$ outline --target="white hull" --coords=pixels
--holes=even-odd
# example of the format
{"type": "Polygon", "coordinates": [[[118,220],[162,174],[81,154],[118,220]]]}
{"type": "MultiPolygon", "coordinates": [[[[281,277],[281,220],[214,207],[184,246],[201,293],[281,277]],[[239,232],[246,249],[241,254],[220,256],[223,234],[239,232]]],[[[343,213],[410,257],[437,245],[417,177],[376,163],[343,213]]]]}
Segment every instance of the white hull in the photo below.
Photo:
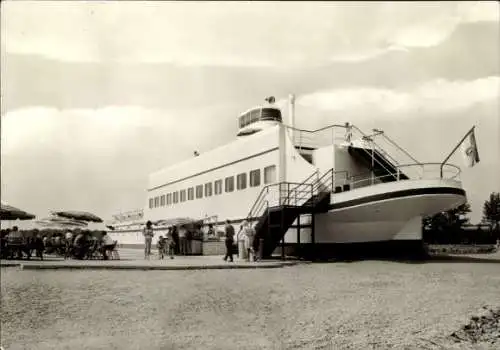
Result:
{"type": "MultiPolygon", "coordinates": [[[[378,242],[396,240],[422,240],[422,217],[434,214],[465,203],[466,198],[459,182],[447,180],[409,180],[404,181],[378,184],[332,195],[331,204],[332,209],[328,213],[315,215],[315,243],[349,243],[378,242]]],[[[290,243],[297,243],[297,229],[291,229],[286,233],[285,242],[290,243]]],[[[302,229],[300,235],[300,241],[304,243],[312,241],[310,229],[302,229]]],[[[308,222],[304,219],[302,225],[308,222]]]]}

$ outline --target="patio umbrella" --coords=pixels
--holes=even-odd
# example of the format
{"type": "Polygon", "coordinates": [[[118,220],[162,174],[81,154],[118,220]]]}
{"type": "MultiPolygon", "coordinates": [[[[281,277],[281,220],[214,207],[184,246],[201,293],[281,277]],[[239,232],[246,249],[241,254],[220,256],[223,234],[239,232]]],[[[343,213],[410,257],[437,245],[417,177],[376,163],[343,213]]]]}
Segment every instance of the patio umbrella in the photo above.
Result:
{"type": "Polygon", "coordinates": [[[58,216],[67,218],[72,219],[84,221],[101,223],[103,220],[97,216],[91,213],[82,211],[55,211],[57,212],[53,212],[53,214],[58,216]]]}
{"type": "Polygon", "coordinates": [[[85,227],[88,225],[87,222],[83,221],[68,219],[56,217],[49,217],[36,221],[36,223],[45,227],[58,227],[62,228],[81,227],[85,227]]]}
{"type": "Polygon", "coordinates": [[[20,209],[7,204],[2,202],[1,204],[0,213],[0,220],[30,220],[35,218],[35,215],[26,212],[20,209]]]}
{"type": "Polygon", "coordinates": [[[163,225],[165,226],[184,225],[196,223],[202,221],[191,218],[185,217],[179,217],[181,218],[164,219],[153,222],[154,225],[157,226],[163,225]]]}

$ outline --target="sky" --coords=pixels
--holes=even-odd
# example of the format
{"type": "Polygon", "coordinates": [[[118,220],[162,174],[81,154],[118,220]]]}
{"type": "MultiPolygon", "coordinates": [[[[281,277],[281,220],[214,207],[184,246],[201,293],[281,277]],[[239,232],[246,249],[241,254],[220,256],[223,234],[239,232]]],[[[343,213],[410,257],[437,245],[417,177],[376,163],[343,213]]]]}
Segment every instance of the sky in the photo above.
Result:
{"type": "MultiPolygon", "coordinates": [[[[476,167],[463,169],[462,180],[472,207],[472,222],[480,221],[483,202],[491,191],[500,191],[500,43],[499,5],[495,2],[344,2],[84,2],[15,2],[1,2],[1,200],[42,217],[55,209],[88,210],[108,220],[113,213],[144,207],[148,176],[152,172],[192,156],[194,149],[203,152],[235,140],[238,114],[274,95],[281,104],[290,92],[297,96],[296,121],[298,127],[311,128],[349,121],[362,128],[380,128],[421,161],[441,162],[464,134],[474,125],[481,161],[476,167]]],[[[457,155],[450,160],[463,167],[463,160],[457,155]]]]}

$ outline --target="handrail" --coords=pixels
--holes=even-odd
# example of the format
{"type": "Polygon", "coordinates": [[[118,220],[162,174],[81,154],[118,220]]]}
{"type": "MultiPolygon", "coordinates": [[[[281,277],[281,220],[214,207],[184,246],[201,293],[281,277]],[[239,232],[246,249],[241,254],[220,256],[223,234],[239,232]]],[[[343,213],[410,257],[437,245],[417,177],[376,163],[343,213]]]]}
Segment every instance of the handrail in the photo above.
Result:
{"type": "Polygon", "coordinates": [[[317,176],[319,171],[317,168],[316,170],[303,181],[298,185],[292,189],[291,188],[290,192],[295,191],[301,186],[308,184],[307,182],[312,178],[315,176],[317,176]]]}
{"type": "Polygon", "coordinates": [[[326,178],[331,180],[331,181],[333,185],[333,172],[334,174],[333,168],[331,168],[322,175],[316,182],[313,187],[313,192],[315,189],[319,189],[319,186],[322,185],[326,187],[327,187],[323,182],[324,179],[326,178]]]}
{"type": "MultiPolygon", "coordinates": [[[[254,213],[260,211],[264,202],[265,202],[265,198],[264,193],[269,193],[269,188],[274,187],[278,187],[279,193],[279,201],[281,205],[282,198],[282,191],[281,189],[282,185],[287,185],[288,190],[287,193],[289,197],[291,191],[289,188],[290,185],[296,185],[296,188],[304,185],[308,185],[312,186],[312,184],[307,184],[294,182],[290,182],[284,181],[286,182],[281,182],[270,184],[264,186],[254,202],[247,216],[247,219],[250,219],[256,216],[254,213]]],[[[300,191],[303,192],[310,192],[308,191],[300,191]]],[[[298,199],[303,199],[302,197],[298,199]]],[[[311,176],[307,177],[310,178],[311,176]]]]}
{"type": "Polygon", "coordinates": [[[424,162],[426,163],[422,163],[416,164],[410,163],[406,164],[398,165],[398,168],[408,168],[414,166],[422,166],[422,167],[426,165],[439,165],[440,167],[440,178],[443,178],[443,174],[442,170],[445,165],[452,168],[455,168],[457,172],[456,173],[452,178],[452,179],[460,175],[461,171],[460,167],[454,164],[450,163],[429,162],[424,162]]]}
{"type": "Polygon", "coordinates": [[[332,128],[342,128],[346,129],[347,128],[345,125],[335,124],[331,124],[327,126],[317,129],[313,130],[309,130],[296,128],[285,124],[282,125],[285,127],[291,129],[295,131],[310,133],[315,133],[332,128]]]}
{"type": "Polygon", "coordinates": [[[422,163],[417,160],[408,152],[403,148],[400,146],[383,132],[382,132],[378,135],[381,135],[386,139],[392,144],[402,151],[404,153],[410,158],[418,164],[420,164],[422,163]]]}
{"type": "MultiPolygon", "coordinates": [[[[375,158],[371,152],[365,148],[357,148],[362,150],[366,153],[372,157],[372,160],[382,167],[384,170],[390,174],[391,172],[390,170],[385,167],[382,163],[375,159],[375,158]]],[[[394,167],[397,169],[398,166],[397,161],[395,165],[394,163],[394,167]]],[[[373,174],[374,172],[372,168],[373,174]]]]}
{"type": "MultiPolygon", "coordinates": [[[[353,124],[331,124],[324,127],[312,130],[302,129],[298,128],[285,124],[282,125],[289,129],[296,131],[307,133],[317,133],[329,129],[335,128],[346,129],[350,128],[351,130],[353,129],[357,131],[365,137],[370,137],[366,134],[359,128],[353,124]]],[[[421,165],[421,163],[407,151],[388,136],[383,132],[381,132],[376,135],[382,135],[388,141],[404,153],[416,163],[421,165]]],[[[382,153],[387,155],[390,157],[388,153],[382,149],[384,148],[379,145],[371,138],[371,142],[373,142],[382,153]]],[[[391,157],[394,162],[399,163],[391,157]]]]}
{"type": "Polygon", "coordinates": [[[253,211],[258,203],[260,203],[260,199],[263,195],[265,191],[268,191],[269,187],[273,184],[269,184],[265,186],[264,186],[254,202],[253,206],[251,208],[247,217],[247,218],[252,217],[252,215],[253,211]]]}
{"type": "Polygon", "coordinates": [[[355,125],[351,125],[352,129],[356,130],[357,131],[366,138],[369,138],[372,145],[376,147],[373,148],[377,148],[378,151],[388,158],[395,164],[393,165],[398,165],[399,163],[391,156],[385,151],[384,151],[382,147],[377,144],[372,138],[367,135],[357,127],[355,125]]]}
{"type": "MultiPolygon", "coordinates": [[[[412,163],[399,165],[396,170],[398,172],[391,172],[387,174],[375,177],[373,179],[381,179],[390,177],[394,179],[394,175],[402,174],[402,169],[417,166],[421,167],[430,166],[441,166],[441,163],[433,162],[428,162],[426,163],[412,163]]],[[[352,186],[355,184],[362,183],[367,181],[372,180],[371,172],[364,172],[359,174],[353,175],[349,175],[346,171],[347,174],[344,183],[348,183],[352,186]]],[[[461,169],[457,166],[450,163],[443,164],[444,165],[455,170],[454,175],[447,178],[448,179],[454,179],[458,177],[461,173],[461,169]]],[[[439,175],[435,174],[437,178],[442,179],[444,178],[439,171],[439,175]]],[[[397,177],[396,181],[406,181],[399,177],[397,177]]],[[[426,176],[423,173],[420,179],[422,179],[426,176]]],[[[437,168],[435,170],[438,174],[438,170],[437,168]]]]}

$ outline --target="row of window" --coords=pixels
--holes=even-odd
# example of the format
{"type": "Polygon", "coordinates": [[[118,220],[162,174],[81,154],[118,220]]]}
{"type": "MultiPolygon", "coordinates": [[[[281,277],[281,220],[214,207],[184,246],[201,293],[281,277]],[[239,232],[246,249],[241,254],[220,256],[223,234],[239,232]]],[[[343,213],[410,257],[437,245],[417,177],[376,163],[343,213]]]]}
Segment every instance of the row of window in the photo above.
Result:
{"type": "MultiPolygon", "coordinates": [[[[182,202],[189,201],[196,199],[200,199],[204,197],[210,197],[213,195],[221,195],[224,189],[225,194],[235,191],[235,176],[228,176],[224,180],[220,179],[215,181],[202,184],[151,198],[149,198],[149,209],[168,206],[182,202]]],[[[248,174],[248,183],[249,187],[257,187],[261,185],[261,169],[253,169],[248,174]]],[[[264,168],[263,170],[264,184],[269,184],[276,181],[276,166],[272,165],[264,168]]],[[[247,173],[236,174],[236,190],[243,190],[247,188],[247,173]]]]}

